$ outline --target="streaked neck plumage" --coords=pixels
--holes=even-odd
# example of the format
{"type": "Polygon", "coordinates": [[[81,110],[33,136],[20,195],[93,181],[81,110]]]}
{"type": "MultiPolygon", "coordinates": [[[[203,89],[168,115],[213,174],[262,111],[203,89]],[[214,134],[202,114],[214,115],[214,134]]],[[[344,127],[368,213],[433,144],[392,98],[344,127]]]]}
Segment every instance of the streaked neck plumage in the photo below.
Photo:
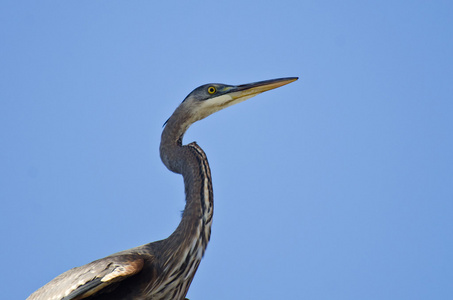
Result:
{"type": "Polygon", "coordinates": [[[162,134],[160,149],[160,155],[163,162],[168,169],[183,176],[185,189],[186,203],[180,224],[177,228],[165,241],[169,247],[164,247],[173,251],[167,255],[167,259],[169,269],[174,269],[175,277],[178,269],[187,271],[184,277],[189,278],[187,289],[203,256],[210,238],[213,212],[213,196],[211,176],[210,170],[207,158],[203,150],[194,142],[187,145],[182,145],[182,139],[184,134],[193,121],[180,110],[177,109],[167,122],[162,134]],[[190,264],[184,268],[184,264],[190,264]]]}

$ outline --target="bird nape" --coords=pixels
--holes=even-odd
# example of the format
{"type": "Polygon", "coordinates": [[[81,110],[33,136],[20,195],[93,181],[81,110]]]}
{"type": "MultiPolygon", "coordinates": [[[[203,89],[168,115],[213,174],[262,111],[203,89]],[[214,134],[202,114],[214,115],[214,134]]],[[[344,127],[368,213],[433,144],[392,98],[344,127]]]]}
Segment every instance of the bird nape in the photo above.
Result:
{"type": "Polygon", "coordinates": [[[194,142],[186,145],[182,144],[183,135],[191,124],[208,116],[213,113],[269,90],[277,88],[297,80],[297,76],[263,81],[243,85],[207,84],[199,87],[192,91],[176,109],[166,123],[161,137],[160,154],[162,161],[169,170],[183,175],[186,197],[186,202],[180,223],[176,229],[168,238],[113,254],[80,267],[73,268],[55,278],[29,296],[27,300],[76,300],[80,299],[101,300],[108,300],[184,299],[210,239],[213,210],[213,195],[210,168],[204,151],[194,142]]]}

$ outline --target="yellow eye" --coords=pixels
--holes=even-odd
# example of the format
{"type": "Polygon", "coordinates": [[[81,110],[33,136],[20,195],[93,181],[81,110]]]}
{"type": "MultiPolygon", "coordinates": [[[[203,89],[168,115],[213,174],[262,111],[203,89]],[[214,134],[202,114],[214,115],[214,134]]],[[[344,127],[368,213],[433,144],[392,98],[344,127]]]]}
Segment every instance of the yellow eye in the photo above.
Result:
{"type": "Polygon", "coordinates": [[[207,90],[209,94],[214,94],[216,92],[216,88],[213,86],[209,86],[207,90]]]}

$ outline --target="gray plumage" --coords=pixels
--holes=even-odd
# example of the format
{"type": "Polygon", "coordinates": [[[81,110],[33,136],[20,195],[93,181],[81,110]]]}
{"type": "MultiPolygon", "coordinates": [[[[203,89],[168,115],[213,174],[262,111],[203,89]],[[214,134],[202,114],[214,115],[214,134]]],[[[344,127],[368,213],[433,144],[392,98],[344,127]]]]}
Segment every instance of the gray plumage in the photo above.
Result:
{"type": "Polygon", "coordinates": [[[161,137],[160,152],[161,159],[169,170],[182,175],[184,179],[186,202],[181,221],[176,230],[166,239],[144,245],[120,252],[92,262],[83,266],[71,269],[55,278],[28,297],[27,300],[76,300],[80,299],[99,300],[145,300],[184,299],[205,251],[210,238],[213,213],[213,195],[210,168],[204,151],[194,142],[187,145],[181,145],[184,134],[191,124],[217,111],[245,100],[265,91],[276,88],[298,79],[294,77],[269,80],[250,84],[235,86],[220,84],[210,84],[201,86],[188,95],[167,121],[161,137]]]}

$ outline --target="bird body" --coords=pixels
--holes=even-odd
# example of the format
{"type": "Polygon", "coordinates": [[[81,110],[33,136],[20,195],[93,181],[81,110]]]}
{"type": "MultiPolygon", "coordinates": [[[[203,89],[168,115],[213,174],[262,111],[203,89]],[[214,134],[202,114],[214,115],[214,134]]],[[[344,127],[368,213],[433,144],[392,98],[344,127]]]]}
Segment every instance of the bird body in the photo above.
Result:
{"type": "Polygon", "coordinates": [[[160,154],[162,161],[170,171],[181,174],[184,180],[186,203],[180,223],[174,232],[166,239],[147,244],[117,253],[76,268],[71,269],[55,278],[28,297],[27,300],[77,300],[81,299],[94,300],[145,300],[184,299],[209,242],[213,215],[213,193],[210,168],[204,151],[195,142],[185,145],[181,144],[184,134],[191,124],[217,111],[245,100],[260,93],[295,81],[298,78],[281,78],[244,85],[234,86],[219,84],[210,84],[199,87],[189,94],[168,120],[163,131],[160,146],[160,154]]]}

